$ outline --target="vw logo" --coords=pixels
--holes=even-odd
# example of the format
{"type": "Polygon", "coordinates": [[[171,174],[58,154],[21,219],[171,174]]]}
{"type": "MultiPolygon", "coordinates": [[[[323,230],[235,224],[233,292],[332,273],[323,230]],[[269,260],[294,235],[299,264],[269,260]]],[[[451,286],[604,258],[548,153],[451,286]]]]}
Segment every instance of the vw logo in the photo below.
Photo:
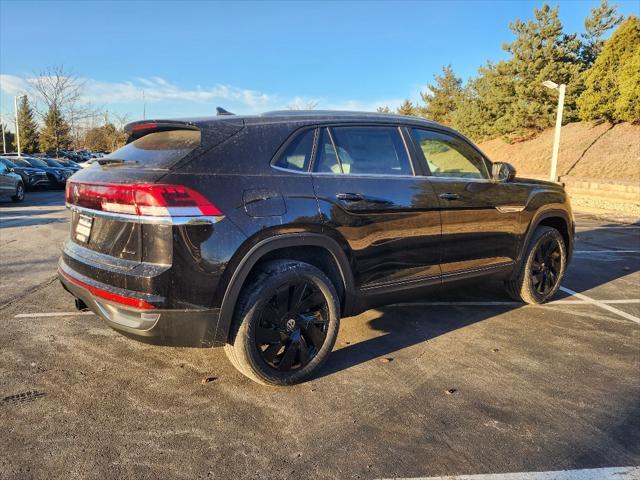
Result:
{"type": "Polygon", "coordinates": [[[289,332],[293,331],[296,325],[296,321],[293,319],[289,319],[286,323],[286,328],[289,332]]]}

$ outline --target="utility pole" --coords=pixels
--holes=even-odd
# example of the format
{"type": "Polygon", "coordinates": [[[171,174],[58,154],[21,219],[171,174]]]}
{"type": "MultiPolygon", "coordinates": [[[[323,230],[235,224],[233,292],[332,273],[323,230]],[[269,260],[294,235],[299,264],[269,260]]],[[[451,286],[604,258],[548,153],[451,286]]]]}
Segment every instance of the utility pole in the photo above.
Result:
{"type": "Polygon", "coordinates": [[[21,155],[20,134],[19,130],[18,115],[18,106],[17,101],[19,97],[20,96],[15,96],[14,99],[15,118],[16,130],[17,152],[19,158],[21,155]]]}
{"type": "Polygon", "coordinates": [[[2,130],[2,135],[3,153],[5,154],[7,153],[6,148],[5,129],[4,123],[0,118],[0,122],[2,130]]]}
{"type": "Polygon", "coordinates": [[[558,182],[557,171],[557,166],[559,151],[561,127],[562,125],[563,110],[566,85],[562,84],[559,85],[554,82],[548,80],[543,82],[544,86],[551,89],[557,89],[559,93],[555,128],[552,155],[550,177],[550,181],[554,182],[558,182]]]}

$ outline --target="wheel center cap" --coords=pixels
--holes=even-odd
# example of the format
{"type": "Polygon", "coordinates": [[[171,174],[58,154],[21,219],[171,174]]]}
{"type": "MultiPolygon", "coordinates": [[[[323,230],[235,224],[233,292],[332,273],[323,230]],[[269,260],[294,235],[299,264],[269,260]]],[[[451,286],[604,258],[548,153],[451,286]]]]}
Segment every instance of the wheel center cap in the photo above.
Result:
{"type": "Polygon", "coordinates": [[[288,332],[292,332],[295,328],[296,327],[296,323],[295,319],[289,319],[286,323],[286,329],[288,332]]]}

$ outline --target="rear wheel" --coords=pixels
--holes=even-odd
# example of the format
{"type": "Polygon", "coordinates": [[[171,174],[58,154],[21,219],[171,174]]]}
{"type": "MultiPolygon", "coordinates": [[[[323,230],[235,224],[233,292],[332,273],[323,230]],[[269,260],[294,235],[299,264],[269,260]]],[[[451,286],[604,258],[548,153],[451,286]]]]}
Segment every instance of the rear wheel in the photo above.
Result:
{"type": "Polygon", "coordinates": [[[20,181],[16,187],[15,195],[11,197],[14,202],[22,202],[24,199],[25,193],[24,186],[20,181]]]}
{"type": "Polygon", "coordinates": [[[296,261],[279,260],[266,263],[258,268],[258,272],[244,288],[236,308],[229,342],[225,347],[225,351],[232,364],[242,373],[258,383],[270,385],[290,385],[303,381],[315,373],[327,359],[335,343],[339,327],[339,300],[334,286],[322,271],[311,265],[296,261]]]}
{"type": "Polygon", "coordinates": [[[536,230],[529,244],[523,264],[517,277],[506,282],[506,288],[508,292],[514,299],[531,304],[542,304],[553,296],[558,290],[565,272],[567,252],[563,237],[555,228],[540,225],[536,230]]]}

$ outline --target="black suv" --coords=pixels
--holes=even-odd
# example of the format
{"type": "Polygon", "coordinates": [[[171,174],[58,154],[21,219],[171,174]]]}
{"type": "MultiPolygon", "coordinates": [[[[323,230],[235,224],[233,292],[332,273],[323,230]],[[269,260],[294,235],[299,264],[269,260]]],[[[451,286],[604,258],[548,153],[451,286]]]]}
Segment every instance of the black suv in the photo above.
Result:
{"type": "Polygon", "coordinates": [[[421,297],[446,283],[478,277],[503,280],[510,295],[527,303],[543,303],[557,292],[573,248],[574,225],[567,195],[560,184],[516,178],[513,167],[505,163],[492,163],[479,149],[456,131],[419,118],[371,113],[286,111],[253,116],[225,116],[188,120],[147,120],[127,125],[128,144],[75,174],[66,187],[66,202],[72,212],[71,234],[59,263],[59,278],[81,308],[90,308],[114,328],[136,337],[167,344],[225,347],[229,360],[244,374],[259,383],[283,385],[302,381],[323,365],[334,345],[341,317],[354,315],[372,307],[421,297]]]}

